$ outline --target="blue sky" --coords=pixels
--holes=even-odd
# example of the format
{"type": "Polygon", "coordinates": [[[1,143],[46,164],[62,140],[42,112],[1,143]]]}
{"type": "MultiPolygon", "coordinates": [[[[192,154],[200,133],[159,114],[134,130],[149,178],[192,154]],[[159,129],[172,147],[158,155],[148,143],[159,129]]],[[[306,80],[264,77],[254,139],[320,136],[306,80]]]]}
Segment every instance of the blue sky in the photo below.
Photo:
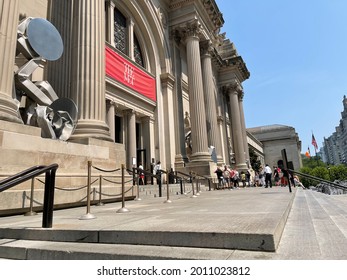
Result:
{"type": "Polygon", "coordinates": [[[275,124],[280,124],[294,127],[302,143],[302,154],[310,147],[311,155],[314,155],[314,149],[311,143],[312,131],[316,139],[319,148],[321,148],[324,137],[328,137],[333,133],[341,118],[343,96],[347,93],[347,0],[216,0],[218,6],[223,15],[225,22],[221,32],[226,32],[226,36],[235,44],[239,55],[243,58],[251,75],[243,84],[245,94],[244,101],[245,118],[247,127],[252,127],[275,124]]]}

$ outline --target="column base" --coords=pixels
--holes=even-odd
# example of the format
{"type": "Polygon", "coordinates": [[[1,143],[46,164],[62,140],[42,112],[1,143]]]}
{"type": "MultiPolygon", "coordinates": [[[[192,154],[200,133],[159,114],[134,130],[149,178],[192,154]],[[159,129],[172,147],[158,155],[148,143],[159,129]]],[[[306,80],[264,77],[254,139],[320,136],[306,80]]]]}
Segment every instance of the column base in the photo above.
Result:
{"type": "Polygon", "coordinates": [[[190,162],[186,164],[186,168],[190,171],[197,173],[197,174],[211,178],[213,175],[214,177],[214,171],[215,171],[217,166],[215,162],[210,161],[208,162],[190,162]]]}
{"type": "Polygon", "coordinates": [[[2,120],[16,123],[23,124],[23,122],[19,114],[18,107],[18,105],[15,100],[1,93],[0,94],[0,120],[2,120]]]}
{"type": "Polygon", "coordinates": [[[106,123],[101,121],[95,120],[79,120],[77,124],[77,126],[73,134],[69,139],[70,140],[75,140],[89,138],[94,138],[113,142],[113,141],[110,135],[109,128],[106,123]]]}
{"type": "Polygon", "coordinates": [[[177,168],[181,168],[185,166],[185,162],[181,154],[177,154],[175,157],[175,169],[177,168]]]}
{"type": "Polygon", "coordinates": [[[237,165],[236,163],[236,168],[239,172],[242,171],[247,171],[248,169],[248,167],[246,163],[238,163],[237,165]]]}
{"type": "Polygon", "coordinates": [[[212,160],[211,155],[207,152],[196,152],[198,153],[193,153],[190,158],[191,162],[211,162],[212,160]]]}

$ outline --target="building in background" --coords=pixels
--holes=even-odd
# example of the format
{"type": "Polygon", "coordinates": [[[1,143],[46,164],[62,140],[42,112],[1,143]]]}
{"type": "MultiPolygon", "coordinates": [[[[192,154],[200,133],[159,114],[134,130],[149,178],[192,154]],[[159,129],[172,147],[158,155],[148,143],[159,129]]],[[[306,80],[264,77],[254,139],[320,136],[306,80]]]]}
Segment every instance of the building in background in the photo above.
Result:
{"type": "Polygon", "coordinates": [[[332,135],[327,138],[324,138],[323,147],[322,149],[323,157],[322,157],[325,162],[332,165],[343,164],[347,164],[347,99],[345,95],[342,102],[343,104],[343,110],[341,113],[341,117],[340,121],[339,126],[335,127],[335,131],[332,135]]]}
{"type": "Polygon", "coordinates": [[[263,144],[263,151],[265,164],[267,164],[271,167],[278,165],[278,161],[282,160],[282,156],[281,152],[284,148],[286,151],[288,163],[291,163],[293,169],[298,171],[302,167],[301,148],[301,142],[294,128],[289,126],[281,125],[269,125],[265,126],[250,128],[246,131],[250,133],[263,144]]]}

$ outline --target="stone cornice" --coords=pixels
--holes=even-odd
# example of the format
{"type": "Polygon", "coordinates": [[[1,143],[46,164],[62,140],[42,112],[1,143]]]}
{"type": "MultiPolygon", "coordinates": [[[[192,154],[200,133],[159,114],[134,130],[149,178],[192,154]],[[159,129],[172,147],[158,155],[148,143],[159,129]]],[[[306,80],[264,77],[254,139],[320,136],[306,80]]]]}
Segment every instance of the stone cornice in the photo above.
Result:
{"type": "Polygon", "coordinates": [[[247,68],[246,65],[241,56],[237,56],[232,58],[227,61],[226,62],[226,66],[231,65],[237,67],[237,68],[243,79],[243,81],[248,79],[250,77],[250,73],[247,68]]]}
{"type": "Polygon", "coordinates": [[[205,9],[211,21],[216,27],[217,28],[219,28],[223,26],[224,22],[223,16],[218,7],[215,1],[216,0],[175,0],[170,2],[169,8],[170,10],[174,10],[179,9],[186,5],[197,3],[201,3],[205,9]]]}

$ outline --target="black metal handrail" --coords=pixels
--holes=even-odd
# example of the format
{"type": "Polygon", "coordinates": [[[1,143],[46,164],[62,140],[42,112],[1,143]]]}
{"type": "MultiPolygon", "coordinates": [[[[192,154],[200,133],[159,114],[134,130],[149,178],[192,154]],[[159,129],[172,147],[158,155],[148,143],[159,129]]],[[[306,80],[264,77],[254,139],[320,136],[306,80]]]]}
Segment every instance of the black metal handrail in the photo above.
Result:
{"type": "Polygon", "coordinates": [[[45,181],[44,198],[43,213],[42,228],[52,228],[53,214],[54,199],[55,179],[55,175],[58,168],[58,164],[51,164],[53,165],[45,166],[41,165],[39,166],[34,166],[0,181],[0,192],[2,192],[17,185],[33,178],[44,173],[45,173],[45,181]]]}
{"type": "Polygon", "coordinates": [[[338,188],[346,191],[347,189],[347,187],[324,179],[310,175],[296,171],[289,169],[288,170],[289,172],[295,174],[297,174],[301,176],[306,177],[313,180],[320,182],[324,182],[328,184],[330,184],[338,188]]]}

